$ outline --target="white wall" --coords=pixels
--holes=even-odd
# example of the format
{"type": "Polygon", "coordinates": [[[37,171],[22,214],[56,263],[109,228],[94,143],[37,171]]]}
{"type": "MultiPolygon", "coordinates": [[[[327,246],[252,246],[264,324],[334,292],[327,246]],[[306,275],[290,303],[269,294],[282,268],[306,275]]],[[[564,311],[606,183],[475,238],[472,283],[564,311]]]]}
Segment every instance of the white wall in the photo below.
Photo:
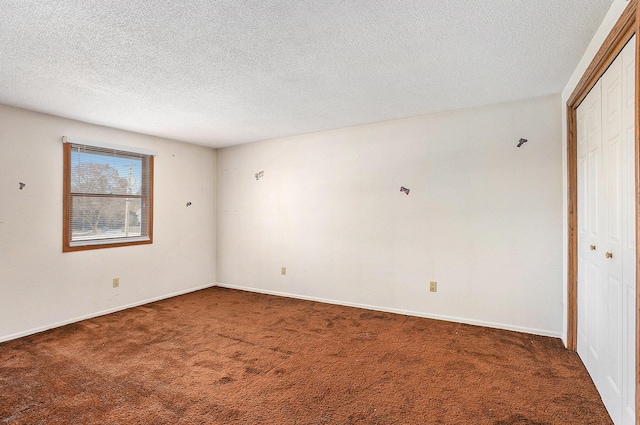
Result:
{"type": "Polygon", "coordinates": [[[459,321],[557,336],[563,331],[561,130],[559,96],[553,96],[355,127],[228,148],[218,151],[218,195],[217,276],[219,285],[459,321]],[[429,280],[438,281],[438,293],[429,293],[429,280]],[[522,148],[515,147],[521,136],[530,140],[522,148]],[[258,182],[253,175],[263,169],[264,177],[258,182]],[[400,192],[401,185],[412,190],[408,196],[400,192]],[[280,266],[287,266],[287,276],[280,275],[280,266]]]}
{"type": "Polygon", "coordinates": [[[567,343],[567,307],[568,297],[567,293],[568,259],[568,224],[567,220],[568,216],[567,191],[568,186],[567,171],[567,119],[566,108],[567,102],[582,77],[606,38],[617,21],[628,5],[628,0],[614,0],[611,7],[593,38],[563,91],[561,95],[562,125],[562,151],[563,207],[563,285],[565,289],[563,293],[563,325],[562,338],[565,344],[567,343]]]}
{"type": "Polygon", "coordinates": [[[215,206],[216,152],[211,149],[41,114],[0,105],[0,341],[17,337],[83,318],[210,285],[215,284],[215,206]],[[63,159],[62,136],[66,136],[121,145],[155,149],[158,154],[155,160],[154,241],[152,245],[146,245],[66,253],[62,253],[62,221],[63,159]],[[120,288],[112,288],[112,277],[120,277],[120,288]],[[19,182],[26,182],[26,188],[19,190],[19,182]],[[190,200],[192,207],[185,207],[190,200]]]}

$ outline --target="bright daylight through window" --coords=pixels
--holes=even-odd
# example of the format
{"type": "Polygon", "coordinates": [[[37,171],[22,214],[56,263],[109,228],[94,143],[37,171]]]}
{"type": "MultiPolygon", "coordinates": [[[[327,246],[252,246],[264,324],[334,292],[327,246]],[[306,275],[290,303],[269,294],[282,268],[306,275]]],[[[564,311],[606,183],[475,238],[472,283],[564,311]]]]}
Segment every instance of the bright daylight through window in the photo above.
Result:
{"type": "Polygon", "coordinates": [[[111,148],[92,146],[70,142],[64,144],[64,235],[63,252],[128,245],[152,243],[152,213],[153,155],[111,148]]]}

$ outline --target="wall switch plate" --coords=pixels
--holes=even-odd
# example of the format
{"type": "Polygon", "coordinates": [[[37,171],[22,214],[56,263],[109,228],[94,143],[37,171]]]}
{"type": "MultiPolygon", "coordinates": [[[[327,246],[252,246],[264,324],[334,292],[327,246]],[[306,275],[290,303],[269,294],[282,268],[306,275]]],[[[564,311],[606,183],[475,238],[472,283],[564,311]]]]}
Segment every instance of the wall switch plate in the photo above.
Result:
{"type": "Polygon", "coordinates": [[[437,292],[437,281],[430,281],[429,284],[429,288],[430,292],[437,292]]]}
{"type": "Polygon", "coordinates": [[[112,282],[113,286],[113,288],[118,288],[119,286],[119,278],[113,278],[112,282]]]}
{"type": "Polygon", "coordinates": [[[285,267],[281,267],[281,275],[286,275],[287,273],[287,268],[285,267]]]}

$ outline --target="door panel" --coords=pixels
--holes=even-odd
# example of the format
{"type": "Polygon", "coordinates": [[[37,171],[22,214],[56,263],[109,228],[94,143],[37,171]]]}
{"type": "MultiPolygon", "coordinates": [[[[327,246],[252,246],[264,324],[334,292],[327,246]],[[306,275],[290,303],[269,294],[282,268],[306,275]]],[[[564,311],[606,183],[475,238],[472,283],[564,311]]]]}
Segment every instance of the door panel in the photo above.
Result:
{"type": "Polygon", "coordinates": [[[585,100],[587,109],[587,113],[585,125],[587,132],[588,166],[588,177],[587,198],[588,210],[587,214],[588,230],[591,237],[594,238],[592,241],[595,246],[602,245],[599,240],[601,228],[606,228],[601,225],[604,220],[601,211],[601,203],[600,199],[603,192],[601,175],[602,165],[602,107],[601,82],[598,82],[589,94],[585,100]]]}
{"type": "MultiPolygon", "coordinates": [[[[617,133],[614,138],[608,141],[608,146],[606,150],[608,158],[607,163],[607,178],[608,188],[607,192],[608,210],[608,224],[607,235],[610,248],[615,249],[620,255],[622,246],[622,223],[624,212],[622,208],[622,197],[623,193],[622,180],[622,151],[621,134],[617,133]]],[[[621,266],[621,257],[617,256],[620,260],[619,262],[621,266]]]]}
{"type": "Polygon", "coordinates": [[[623,364],[623,403],[624,405],[622,425],[635,425],[635,384],[635,369],[636,365],[635,350],[635,337],[636,339],[635,324],[636,318],[635,307],[636,293],[635,289],[625,284],[624,289],[626,293],[624,297],[626,303],[625,314],[625,329],[626,333],[623,364]]]}
{"type": "MultiPolygon", "coordinates": [[[[577,309],[578,323],[587,324],[587,292],[581,287],[577,294],[577,309]]],[[[582,353],[586,353],[588,348],[588,338],[587,331],[590,326],[578,326],[577,331],[578,335],[577,342],[577,352],[584,358],[582,353]]],[[[584,282],[586,279],[586,274],[590,265],[585,259],[578,257],[578,274],[584,282]]]]}
{"type": "Polygon", "coordinates": [[[582,285],[579,284],[578,296],[582,299],[582,309],[579,308],[579,315],[586,326],[578,328],[583,341],[579,341],[578,350],[595,382],[598,378],[593,375],[599,371],[592,366],[599,363],[601,356],[601,343],[604,333],[598,325],[605,311],[604,307],[600,301],[603,290],[603,279],[601,271],[603,261],[600,254],[603,250],[605,244],[600,231],[601,227],[606,230],[606,226],[602,226],[603,218],[601,213],[607,209],[601,207],[601,196],[603,184],[601,180],[602,172],[602,133],[601,82],[599,81],[584,100],[583,104],[578,110],[579,116],[583,119],[582,124],[583,134],[578,133],[578,140],[584,140],[581,146],[586,152],[578,151],[578,155],[586,157],[585,175],[581,175],[580,168],[578,179],[585,183],[584,198],[585,208],[579,216],[584,218],[584,223],[579,223],[579,229],[585,229],[579,236],[579,259],[585,263],[584,273],[580,278],[582,285]]]}
{"type": "MultiPolygon", "coordinates": [[[[588,133],[587,118],[587,104],[592,97],[586,97],[582,107],[576,110],[577,126],[577,151],[578,161],[577,174],[577,201],[578,255],[578,275],[577,308],[578,324],[587,322],[587,292],[584,288],[591,264],[588,258],[589,250],[585,247],[591,240],[590,229],[590,208],[589,189],[590,185],[588,163],[588,150],[587,137],[588,133]]],[[[588,326],[577,326],[577,349],[579,353],[586,353],[588,349],[588,326]]]]}
{"type": "Polygon", "coordinates": [[[606,372],[607,385],[610,396],[616,399],[620,399],[622,392],[622,338],[622,299],[621,295],[622,283],[609,274],[608,283],[606,290],[608,298],[607,307],[608,311],[607,326],[607,342],[606,346],[609,355],[606,362],[604,362],[603,367],[606,372]]]}
{"type": "Polygon", "coordinates": [[[599,302],[602,297],[603,288],[601,284],[602,279],[599,268],[596,264],[591,263],[588,267],[586,298],[587,332],[588,344],[587,363],[586,365],[593,377],[594,381],[598,380],[600,375],[599,370],[595,368],[600,358],[600,339],[602,333],[599,325],[603,320],[603,303],[599,302]]]}
{"type": "Polygon", "coordinates": [[[622,106],[622,136],[624,153],[623,162],[623,191],[624,195],[623,206],[625,213],[625,228],[623,246],[622,319],[623,336],[622,347],[622,402],[623,406],[622,425],[636,425],[635,388],[635,369],[636,365],[635,348],[637,332],[636,327],[636,249],[635,218],[636,214],[635,181],[635,104],[636,61],[635,48],[636,40],[635,36],[622,53],[622,93],[623,97],[622,106]]]}

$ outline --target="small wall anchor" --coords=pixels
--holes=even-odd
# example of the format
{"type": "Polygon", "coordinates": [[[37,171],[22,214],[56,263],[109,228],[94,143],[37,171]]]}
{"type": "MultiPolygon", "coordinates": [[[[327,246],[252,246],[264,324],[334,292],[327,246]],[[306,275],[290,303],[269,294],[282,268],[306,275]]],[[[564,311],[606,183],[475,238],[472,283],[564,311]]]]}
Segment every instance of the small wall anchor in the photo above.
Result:
{"type": "Polygon", "coordinates": [[[22,190],[26,185],[25,183],[21,182],[19,182],[19,189],[22,190]]]}
{"type": "Polygon", "coordinates": [[[409,195],[410,189],[407,188],[403,186],[399,190],[407,195],[409,195]]]}
{"type": "Polygon", "coordinates": [[[192,202],[187,202],[186,205],[186,207],[190,207],[192,204],[192,202]]]}
{"type": "Polygon", "coordinates": [[[261,171],[255,174],[255,176],[256,180],[260,180],[264,175],[264,171],[261,171]]]}
{"type": "Polygon", "coordinates": [[[529,140],[522,138],[520,138],[519,143],[518,141],[517,147],[520,147],[529,140]]]}

